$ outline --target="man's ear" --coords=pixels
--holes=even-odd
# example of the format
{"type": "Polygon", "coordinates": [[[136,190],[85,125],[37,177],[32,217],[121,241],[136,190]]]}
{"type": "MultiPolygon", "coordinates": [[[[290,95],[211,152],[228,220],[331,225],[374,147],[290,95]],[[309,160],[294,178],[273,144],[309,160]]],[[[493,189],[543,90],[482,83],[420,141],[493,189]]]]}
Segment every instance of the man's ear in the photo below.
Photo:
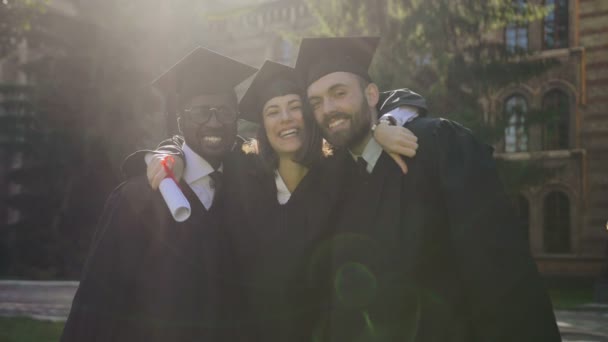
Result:
{"type": "Polygon", "coordinates": [[[365,95],[369,106],[374,108],[378,105],[380,95],[378,86],[374,83],[369,83],[365,89],[365,95]]]}

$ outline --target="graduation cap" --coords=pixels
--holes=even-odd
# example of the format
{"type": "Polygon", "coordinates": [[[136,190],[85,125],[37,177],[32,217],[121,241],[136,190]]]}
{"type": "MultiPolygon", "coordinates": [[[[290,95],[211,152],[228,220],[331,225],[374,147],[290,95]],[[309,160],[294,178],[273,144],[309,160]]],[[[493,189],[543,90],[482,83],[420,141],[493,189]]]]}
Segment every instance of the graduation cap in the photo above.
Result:
{"type": "Polygon", "coordinates": [[[302,76],[307,86],[327,74],[340,71],[353,73],[358,75],[371,82],[368,70],[372,60],[380,39],[379,37],[331,37],[329,38],[304,38],[301,43],[296,63],[296,69],[302,76]]]}
{"type": "Polygon", "coordinates": [[[177,97],[178,101],[183,101],[193,96],[200,94],[209,94],[234,93],[234,87],[256,72],[256,68],[240,62],[202,47],[197,47],[164,73],[152,82],[152,85],[159,89],[168,98],[177,97]]]}
{"type": "Polygon", "coordinates": [[[261,123],[262,112],[266,102],[274,97],[292,94],[302,95],[304,89],[298,79],[298,75],[292,67],[271,61],[266,60],[243,96],[239,104],[239,108],[242,118],[252,122],[261,123]]]}

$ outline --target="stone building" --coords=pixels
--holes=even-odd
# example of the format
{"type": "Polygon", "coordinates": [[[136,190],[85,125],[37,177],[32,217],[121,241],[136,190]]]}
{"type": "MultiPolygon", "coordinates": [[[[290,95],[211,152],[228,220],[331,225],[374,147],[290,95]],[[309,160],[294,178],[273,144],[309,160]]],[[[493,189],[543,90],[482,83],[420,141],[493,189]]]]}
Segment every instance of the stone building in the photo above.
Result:
{"type": "Polygon", "coordinates": [[[209,24],[206,44],[211,48],[255,66],[261,65],[266,58],[285,64],[294,64],[298,48],[292,44],[287,35],[292,32],[301,32],[311,27],[316,22],[310,14],[304,1],[296,0],[280,0],[278,1],[269,1],[250,7],[245,7],[239,10],[232,9],[226,14],[212,14],[208,15],[209,24]]]}
{"type": "MultiPolygon", "coordinates": [[[[544,19],[523,27],[511,26],[489,38],[533,52],[534,58],[556,58],[562,63],[540,76],[522,84],[513,84],[496,93],[487,104],[488,112],[494,115],[507,115],[509,125],[505,131],[504,141],[496,145],[496,158],[530,163],[552,171],[552,175],[539,184],[521,193],[515,200],[517,209],[529,232],[530,247],[542,273],[548,275],[593,277],[599,274],[608,257],[608,113],[606,109],[608,105],[608,2],[604,0],[544,0],[545,4],[554,6],[552,12],[544,19]],[[545,125],[526,124],[526,113],[539,109],[555,112],[555,120],[545,125]]],[[[260,65],[265,58],[292,65],[298,51],[284,35],[290,32],[301,32],[316,23],[303,1],[298,0],[277,0],[238,10],[231,9],[231,15],[209,15],[208,46],[252,65],[260,65]]],[[[525,4],[526,0],[519,0],[515,3],[525,4]]]]}
{"type": "Polygon", "coordinates": [[[608,215],[608,114],[606,107],[608,96],[608,2],[599,0],[545,0],[545,4],[553,4],[553,11],[543,20],[535,22],[526,27],[510,27],[497,34],[509,47],[517,46],[535,52],[534,58],[557,58],[561,63],[541,76],[522,84],[514,84],[496,93],[489,106],[491,112],[507,115],[509,122],[504,141],[497,149],[497,159],[529,161],[555,171],[554,175],[539,185],[528,189],[520,194],[516,202],[522,219],[528,223],[530,246],[543,274],[589,276],[598,274],[607,258],[608,238],[607,225],[608,215]],[[550,123],[525,126],[527,112],[539,109],[553,111],[555,119],[550,123]]]}

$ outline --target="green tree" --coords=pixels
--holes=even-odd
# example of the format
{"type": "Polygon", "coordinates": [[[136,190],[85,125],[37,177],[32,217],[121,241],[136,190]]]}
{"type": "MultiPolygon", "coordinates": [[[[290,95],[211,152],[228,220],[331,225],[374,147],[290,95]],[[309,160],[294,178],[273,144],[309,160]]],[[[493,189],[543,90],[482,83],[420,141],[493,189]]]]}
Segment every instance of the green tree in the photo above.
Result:
{"type": "Polygon", "coordinates": [[[46,0],[0,0],[0,58],[5,56],[14,49],[31,30],[38,16],[44,13],[46,0]]]}
{"type": "MultiPolygon", "coordinates": [[[[166,135],[165,124],[176,120],[162,116],[161,102],[156,99],[149,86],[150,81],[196,44],[202,32],[201,13],[193,8],[191,0],[165,1],[71,1],[74,15],[53,11],[37,10],[36,15],[25,16],[25,7],[15,7],[38,2],[7,0],[13,13],[23,13],[24,20],[15,20],[8,23],[18,34],[16,39],[26,39],[28,47],[43,57],[31,59],[19,67],[26,75],[28,86],[5,85],[0,110],[1,129],[0,136],[5,139],[1,148],[8,148],[10,156],[23,151],[25,163],[7,176],[22,191],[9,199],[9,206],[21,212],[21,220],[0,231],[5,257],[4,274],[32,278],[77,277],[90,244],[90,239],[107,195],[122,178],[119,167],[123,158],[137,148],[150,147],[149,142],[157,142],[166,135]],[[30,29],[18,29],[13,26],[27,22],[30,29]]],[[[16,46],[7,45],[7,54],[16,46]]]]}

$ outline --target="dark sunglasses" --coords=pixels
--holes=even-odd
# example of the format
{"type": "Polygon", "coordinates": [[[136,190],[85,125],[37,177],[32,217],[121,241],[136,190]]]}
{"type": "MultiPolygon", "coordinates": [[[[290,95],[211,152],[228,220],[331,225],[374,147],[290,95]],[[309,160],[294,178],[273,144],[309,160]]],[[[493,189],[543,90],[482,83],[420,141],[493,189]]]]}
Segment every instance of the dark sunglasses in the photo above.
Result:
{"type": "Polygon", "coordinates": [[[226,107],[220,107],[218,108],[206,106],[198,106],[183,110],[184,114],[188,120],[194,123],[199,124],[204,124],[208,122],[214,114],[217,121],[223,124],[230,124],[235,122],[237,118],[238,113],[234,110],[226,107]]]}

